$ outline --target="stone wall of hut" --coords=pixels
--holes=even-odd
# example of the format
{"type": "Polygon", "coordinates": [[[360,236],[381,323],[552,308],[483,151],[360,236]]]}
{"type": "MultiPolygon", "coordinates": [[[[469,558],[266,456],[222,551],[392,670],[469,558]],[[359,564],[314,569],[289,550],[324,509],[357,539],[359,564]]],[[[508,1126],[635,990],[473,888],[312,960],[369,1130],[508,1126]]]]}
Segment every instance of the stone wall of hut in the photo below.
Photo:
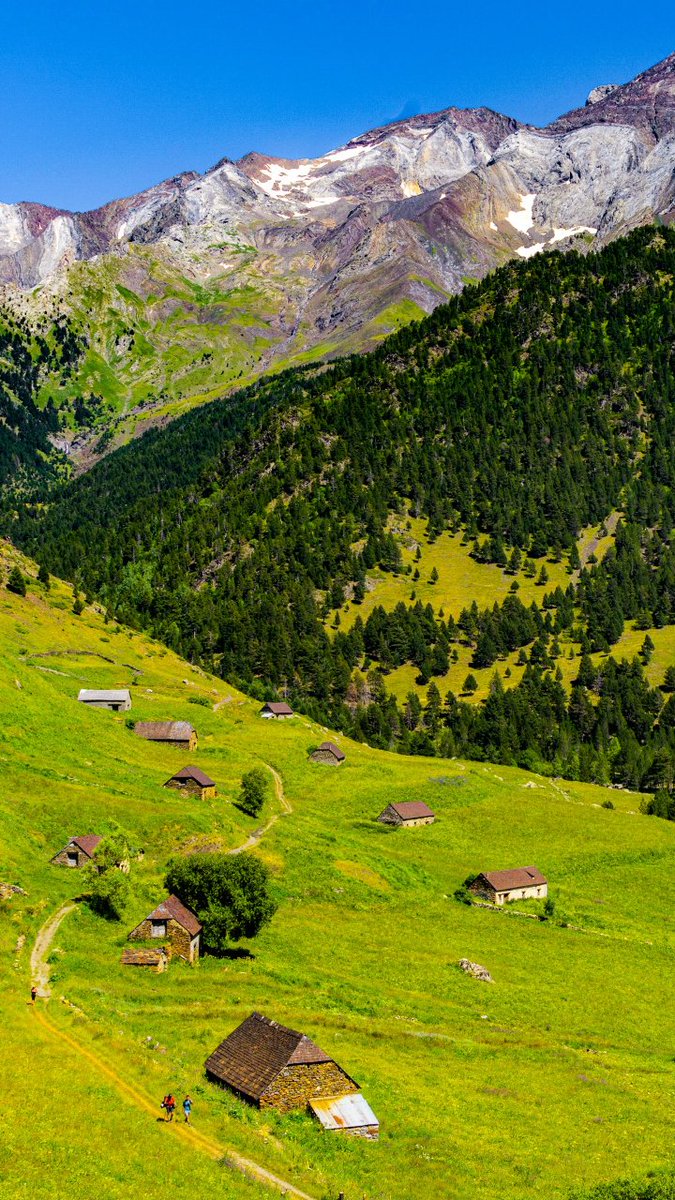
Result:
{"type": "MultiPolygon", "coordinates": [[[[182,958],[191,963],[199,957],[199,938],[191,938],[189,933],[179,923],[169,918],[166,922],[166,934],[162,935],[171,947],[172,954],[182,958]]],[[[147,918],[129,934],[129,940],[153,941],[153,922],[147,918]]]]}
{"type": "Polygon", "coordinates": [[[165,786],[181,792],[191,797],[198,797],[202,799],[211,799],[216,797],[216,787],[203,787],[195,780],[191,779],[189,780],[169,780],[165,786]]]}
{"type": "Polygon", "coordinates": [[[285,1067],[271,1084],[260,1099],[260,1108],[273,1107],[281,1112],[285,1112],[306,1107],[310,1099],[358,1092],[358,1088],[335,1062],[300,1064],[285,1067]]]}
{"type": "Polygon", "coordinates": [[[86,862],[90,861],[89,857],[80,849],[75,846],[64,847],[64,849],[52,858],[51,862],[55,865],[67,867],[73,867],[76,865],[78,868],[84,866],[86,862]],[[77,854],[77,862],[75,865],[69,861],[69,853],[77,854]]]}
{"type": "Polygon", "coordinates": [[[310,756],[313,762],[326,764],[336,766],[340,765],[340,760],[336,759],[335,755],[331,751],[317,749],[310,756]]]}

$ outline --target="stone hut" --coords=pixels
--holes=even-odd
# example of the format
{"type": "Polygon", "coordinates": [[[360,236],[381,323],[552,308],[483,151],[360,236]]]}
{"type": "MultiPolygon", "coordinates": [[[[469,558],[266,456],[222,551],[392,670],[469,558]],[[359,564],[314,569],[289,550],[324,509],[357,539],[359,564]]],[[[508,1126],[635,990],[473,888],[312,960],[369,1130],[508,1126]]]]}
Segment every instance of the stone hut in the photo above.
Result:
{"type": "Polygon", "coordinates": [[[529,867],[481,873],[469,887],[471,892],[497,905],[502,905],[508,901],[520,899],[543,898],[549,893],[547,880],[536,866],[529,867]]]}
{"type": "Polygon", "coordinates": [[[128,940],[140,941],[162,938],[168,942],[172,953],[192,964],[198,959],[202,926],[193,912],[183,905],[177,897],[172,895],[162,902],[136,927],[128,934],[128,940]]]}
{"type": "Polygon", "coordinates": [[[164,947],[158,947],[157,949],[128,947],[123,950],[121,961],[122,965],[144,967],[156,973],[162,973],[168,965],[169,955],[164,947]]]}
{"type": "Polygon", "coordinates": [[[335,743],[328,741],[324,741],[310,754],[310,760],[317,763],[322,763],[330,765],[340,765],[345,759],[345,754],[335,743]]]}
{"type": "Polygon", "coordinates": [[[254,1012],[227,1037],[208,1058],[205,1065],[207,1077],[218,1085],[228,1087],[260,1108],[272,1107],[282,1112],[305,1108],[316,1098],[342,1096],[359,1093],[358,1085],[335,1061],[306,1036],[254,1012]]]}
{"type": "Polygon", "coordinates": [[[82,867],[92,860],[95,851],[102,839],[99,835],[90,834],[71,838],[67,844],[51,859],[51,863],[55,865],[76,868],[82,867]]]}
{"type": "Polygon", "coordinates": [[[190,796],[197,796],[201,799],[211,799],[216,797],[216,783],[199,768],[194,766],[186,766],[172,776],[163,786],[178,790],[190,796]]]}
{"type": "Polygon", "coordinates": [[[260,714],[263,718],[280,720],[287,719],[295,715],[291,707],[285,702],[277,702],[271,701],[265,703],[263,707],[260,711],[260,714]]]}
{"type": "Polygon", "coordinates": [[[89,707],[102,708],[117,712],[130,710],[132,706],[130,691],[128,689],[108,690],[81,689],[78,695],[78,701],[84,703],[89,707]]]}
{"type": "Polygon", "coordinates": [[[435,820],[435,813],[423,802],[414,801],[410,802],[390,803],[377,818],[379,822],[396,826],[411,827],[432,824],[435,820]]]}
{"type": "Polygon", "coordinates": [[[148,740],[163,743],[191,752],[196,749],[198,739],[197,734],[192,725],[186,721],[144,721],[135,723],[134,731],[138,736],[148,740]]]}

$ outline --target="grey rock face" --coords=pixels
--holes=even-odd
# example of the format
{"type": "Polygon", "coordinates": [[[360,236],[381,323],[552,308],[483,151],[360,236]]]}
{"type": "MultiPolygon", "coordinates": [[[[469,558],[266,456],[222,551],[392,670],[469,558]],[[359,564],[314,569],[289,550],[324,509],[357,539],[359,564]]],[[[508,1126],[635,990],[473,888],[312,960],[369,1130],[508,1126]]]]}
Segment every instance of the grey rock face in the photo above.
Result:
{"type": "Polygon", "coordinates": [[[586,106],[590,106],[607,97],[611,92],[615,91],[618,85],[612,84],[608,84],[606,85],[600,85],[592,89],[586,100],[586,106]]]}
{"type": "Polygon", "coordinates": [[[158,256],[207,278],[220,267],[216,248],[249,246],[257,253],[266,286],[282,297],[278,355],[293,347],[294,334],[302,325],[305,349],[330,337],[332,346],[366,345],[368,324],[389,306],[411,301],[425,311],[514,255],[525,259],[544,250],[608,240],[658,216],[668,223],[675,215],[675,54],[624,86],[604,85],[591,91],[587,104],[540,130],[484,108],[465,110],[453,108],[372,130],[319,158],[290,161],[251,153],[237,163],[223,160],[203,175],[188,173],[89,213],[75,214],[30,204],[0,205],[0,283],[27,290],[66,274],[73,261],[108,254],[124,255],[131,246],[151,247],[158,256]]]}

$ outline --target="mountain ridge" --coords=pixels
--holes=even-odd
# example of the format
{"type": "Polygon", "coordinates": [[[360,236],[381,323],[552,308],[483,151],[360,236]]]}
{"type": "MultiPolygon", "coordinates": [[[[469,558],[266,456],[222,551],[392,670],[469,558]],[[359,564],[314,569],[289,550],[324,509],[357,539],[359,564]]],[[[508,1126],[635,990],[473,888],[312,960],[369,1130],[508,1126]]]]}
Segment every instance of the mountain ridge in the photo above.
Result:
{"type": "Polygon", "coordinates": [[[416,115],[360,134],[344,145],[315,159],[281,159],[250,152],[236,162],[223,158],[203,174],[186,171],[142,192],[79,215],[32,203],[0,206],[0,303],[42,335],[44,323],[68,321],[85,349],[67,381],[54,371],[41,386],[40,403],[54,405],[59,425],[55,446],[81,471],[116,445],[198,403],[229,393],[267,372],[374,348],[383,338],[513,258],[529,258],[545,251],[602,245],[642,224],[673,221],[675,206],[675,54],[625,84],[600,88],[601,97],[540,129],[482,107],[416,115]]]}

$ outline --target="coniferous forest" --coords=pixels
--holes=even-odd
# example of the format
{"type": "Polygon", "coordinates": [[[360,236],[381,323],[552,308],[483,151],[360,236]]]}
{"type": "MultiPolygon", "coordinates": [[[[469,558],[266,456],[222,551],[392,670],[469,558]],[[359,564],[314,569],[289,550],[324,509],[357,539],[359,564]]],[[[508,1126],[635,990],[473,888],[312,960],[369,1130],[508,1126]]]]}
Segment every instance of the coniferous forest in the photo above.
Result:
{"type": "MultiPolygon", "coordinates": [[[[370,355],[347,358],[327,367],[289,371],[201,409],[118,450],[80,478],[65,485],[44,477],[30,499],[5,503],[2,529],[50,571],[66,577],[104,605],[110,617],[147,630],[178,652],[263,698],[284,689],[298,709],[371,744],[419,754],[460,755],[654,791],[654,811],[673,816],[670,791],[675,773],[675,695],[648,685],[641,661],[619,662],[611,652],[629,620],[647,629],[675,623],[675,231],[647,226],[595,253],[548,253],[507,267],[391,337],[370,355]],[[369,570],[401,571],[400,550],[390,528],[391,515],[424,517],[432,541],[444,530],[463,530],[478,557],[505,566],[526,556],[539,567],[550,553],[569,564],[569,585],[542,592],[541,604],[526,606],[514,595],[486,610],[474,605],[441,618],[419,602],[375,609],[346,632],[326,629],[325,617],[348,596],[358,606],[369,570]],[[439,687],[456,643],[472,646],[474,665],[488,668],[518,648],[527,664],[519,685],[507,689],[497,674],[484,704],[470,704],[439,687]],[[579,531],[621,511],[614,544],[602,561],[579,570],[576,541],[579,531]],[[387,691],[387,672],[402,663],[414,663],[427,694],[402,706],[387,691]],[[579,645],[577,679],[568,693],[557,666],[558,638],[563,634],[579,645]]],[[[25,421],[31,422],[30,369],[26,367],[25,421]]]]}

